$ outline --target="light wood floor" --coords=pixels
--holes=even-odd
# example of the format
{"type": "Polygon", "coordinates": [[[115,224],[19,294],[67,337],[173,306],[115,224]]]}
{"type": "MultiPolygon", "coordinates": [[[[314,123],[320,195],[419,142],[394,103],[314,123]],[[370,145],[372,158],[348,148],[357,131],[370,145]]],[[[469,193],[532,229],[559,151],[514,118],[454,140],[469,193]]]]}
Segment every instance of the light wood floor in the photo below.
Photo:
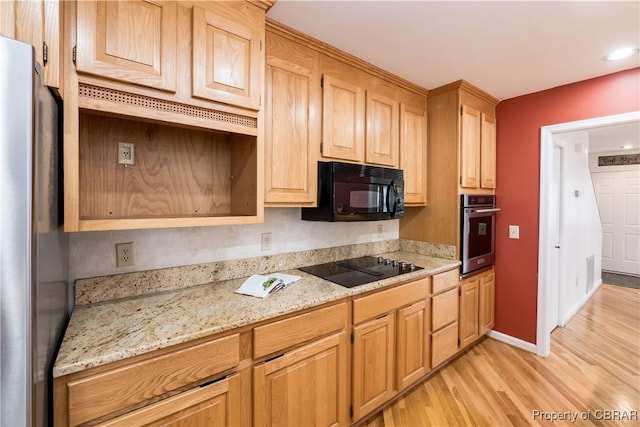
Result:
{"type": "Polygon", "coordinates": [[[552,336],[551,355],[546,359],[489,338],[483,340],[466,353],[365,424],[366,427],[416,426],[527,426],[531,425],[558,426],[567,425],[640,426],[640,290],[607,285],[602,285],[595,295],[565,327],[554,330],[552,336]],[[553,413],[567,412],[578,415],[577,420],[547,420],[533,416],[535,410],[553,413]],[[624,411],[617,414],[633,418],[635,413],[636,420],[606,420],[615,414],[604,410],[624,411]],[[589,420],[582,420],[583,414],[591,416],[589,420]]]}

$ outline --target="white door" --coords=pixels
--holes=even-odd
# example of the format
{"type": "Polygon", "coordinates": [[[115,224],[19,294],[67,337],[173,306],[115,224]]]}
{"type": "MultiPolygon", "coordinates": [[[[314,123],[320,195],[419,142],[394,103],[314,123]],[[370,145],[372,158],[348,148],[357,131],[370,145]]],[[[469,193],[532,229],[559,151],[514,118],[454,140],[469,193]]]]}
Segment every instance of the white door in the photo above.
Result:
{"type": "Polygon", "coordinates": [[[636,171],[623,171],[619,172],[601,172],[593,173],[592,177],[601,219],[603,235],[602,240],[602,270],[629,274],[640,275],[640,173],[636,171]]]}
{"type": "Polygon", "coordinates": [[[561,223],[562,167],[562,148],[554,144],[553,151],[553,158],[550,201],[549,212],[549,229],[550,236],[553,236],[550,242],[554,247],[549,248],[548,264],[550,281],[549,286],[550,291],[549,295],[547,311],[547,331],[550,333],[553,329],[559,325],[559,315],[560,299],[562,294],[561,283],[561,265],[560,261],[561,249],[560,243],[561,223]]]}

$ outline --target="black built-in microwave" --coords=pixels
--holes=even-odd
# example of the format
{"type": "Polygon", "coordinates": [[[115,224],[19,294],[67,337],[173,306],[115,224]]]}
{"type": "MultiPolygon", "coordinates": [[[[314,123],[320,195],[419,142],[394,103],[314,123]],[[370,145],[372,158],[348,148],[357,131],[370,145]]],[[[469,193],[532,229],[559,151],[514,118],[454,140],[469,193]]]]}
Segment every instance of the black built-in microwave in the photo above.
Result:
{"type": "Polygon", "coordinates": [[[404,211],[404,176],[402,170],[366,165],[336,162],[318,162],[318,199],[316,208],[302,208],[302,219],[313,221],[369,221],[395,219],[403,217],[404,211]]]}

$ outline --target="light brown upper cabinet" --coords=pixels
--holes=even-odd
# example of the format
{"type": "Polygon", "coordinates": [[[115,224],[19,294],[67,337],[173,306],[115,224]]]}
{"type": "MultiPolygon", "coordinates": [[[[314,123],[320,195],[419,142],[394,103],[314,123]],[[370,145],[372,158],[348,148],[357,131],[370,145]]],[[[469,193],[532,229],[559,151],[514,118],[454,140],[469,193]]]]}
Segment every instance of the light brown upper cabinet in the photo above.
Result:
{"type": "Polygon", "coordinates": [[[480,156],[480,188],[495,189],[496,185],[496,119],[482,112],[481,131],[480,156]]]}
{"type": "Polygon", "coordinates": [[[311,206],[316,203],[317,185],[317,160],[319,156],[320,132],[320,84],[317,70],[318,64],[318,53],[275,33],[277,29],[269,30],[269,26],[266,34],[267,48],[265,120],[265,204],[273,206],[311,206]]]}
{"type": "Polygon", "coordinates": [[[365,137],[364,129],[365,115],[365,104],[364,91],[360,86],[326,74],[322,77],[323,99],[322,156],[331,158],[355,162],[363,162],[365,137]]]}
{"type": "Polygon", "coordinates": [[[61,51],[60,38],[62,13],[60,13],[65,3],[55,0],[28,1],[12,0],[2,0],[0,4],[0,35],[22,41],[31,44],[35,50],[35,59],[41,66],[44,72],[43,81],[45,85],[55,88],[60,88],[60,60],[61,51]]]}
{"type": "Polygon", "coordinates": [[[429,91],[427,103],[428,137],[430,142],[427,146],[428,164],[426,184],[428,197],[434,203],[428,203],[428,209],[405,209],[405,216],[400,222],[400,238],[448,245],[456,247],[456,257],[460,256],[460,194],[494,194],[496,182],[495,177],[495,109],[499,100],[464,80],[460,80],[429,91]],[[425,228],[424,224],[434,225],[425,228]]]}
{"type": "Polygon", "coordinates": [[[424,206],[426,202],[426,119],[426,91],[356,58],[274,21],[266,20],[266,99],[264,104],[265,118],[265,206],[312,206],[316,204],[317,184],[317,162],[334,160],[355,163],[363,163],[403,169],[405,176],[405,205],[424,206]]]}
{"type": "Polygon", "coordinates": [[[460,136],[461,140],[460,157],[460,186],[466,188],[495,189],[496,159],[496,119],[464,104],[461,108],[461,127],[460,136]]]}
{"type": "Polygon", "coordinates": [[[197,6],[193,6],[193,92],[194,96],[257,110],[260,108],[260,81],[262,77],[261,64],[262,36],[259,23],[260,19],[264,20],[264,12],[248,3],[215,2],[206,10],[197,6]]]}
{"type": "Polygon", "coordinates": [[[83,24],[78,27],[77,36],[76,66],[78,71],[133,84],[174,92],[176,88],[177,7],[174,1],[79,1],[77,5],[77,20],[83,24]]]}
{"type": "Polygon", "coordinates": [[[370,90],[366,90],[366,113],[365,162],[368,163],[398,168],[399,138],[399,107],[398,103],[395,99],[382,95],[370,90]]]}
{"type": "Polygon", "coordinates": [[[427,204],[427,116],[425,106],[415,106],[410,104],[400,103],[400,168],[404,170],[405,192],[405,206],[423,206],[427,204]]]}
{"type": "Polygon", "coordinates": [[[264,41],[265,13],[274,2],[267,0],[222,2],[210,1],[86,1],[64,2],[63,53],[65,108],[64,138],[65,188],[65,231],[76,231],[201,226],[258,223],[263,221],[264,163],[263,153],[264,123],[260,104],[264,94],[264,41]],[[135,164],[124,164],[120,156],[119,143],[133,144],[135,164]]]}

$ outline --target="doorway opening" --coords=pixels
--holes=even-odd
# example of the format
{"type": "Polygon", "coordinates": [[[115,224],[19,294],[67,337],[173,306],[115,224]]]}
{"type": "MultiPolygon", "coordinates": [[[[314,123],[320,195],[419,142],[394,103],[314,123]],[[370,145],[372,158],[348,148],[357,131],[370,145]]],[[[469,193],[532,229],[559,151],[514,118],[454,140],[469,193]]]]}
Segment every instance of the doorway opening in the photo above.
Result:
{"type": "MultiPolygon", "coordinates": [[[[564,210],[573,211],[573,206],[563,206],[570,203],[583,203],[596,204],[594,191],[586,192],[566,180],[564,166],[568,159],[563,159],[563,166],[560,170],[560,179],[554,178],[554,154],[558,156],[557,147],[564,147],[566,154],[586,152],[585,138],[579,131],[631,122],[640,121],[640,111],[541,127],[540,189],[538,285],[538,302],[536,354],[547,357],[550,353],[551,331],[556,318],[560,327],[586,302],[597,287],[587,290],[586,283],[590,260],[597,276],[600,272],[600,254],[602,250],[602,238],[599,214],[597,220],[597,234],[590,229],[579,233],[582,219],[568,223],[561,219],[555,223],[554,217],[564,210]],[[575,259],[575,249],[585,246],[575,239],[592,239],[587,242],[587,247],[593,247],[598,254],[587,253],[580,255],[581,259],[575,259]],[[572,268],[579,268],[583,278],[576,277],[575,282],[566,279],[567,273],[572,268]],[[558,190],[564,203],[557,204],[558,190]],[[570,138],[565,136],[570,132],[575,132],[570,138]],[[572,308],[567,311],[567,303],[572,308]],[[594,200],[585,200],[587,196],[594,200]]],[[[587,228],[594,224],[592,217],[586,217],[587,228]]]]}

